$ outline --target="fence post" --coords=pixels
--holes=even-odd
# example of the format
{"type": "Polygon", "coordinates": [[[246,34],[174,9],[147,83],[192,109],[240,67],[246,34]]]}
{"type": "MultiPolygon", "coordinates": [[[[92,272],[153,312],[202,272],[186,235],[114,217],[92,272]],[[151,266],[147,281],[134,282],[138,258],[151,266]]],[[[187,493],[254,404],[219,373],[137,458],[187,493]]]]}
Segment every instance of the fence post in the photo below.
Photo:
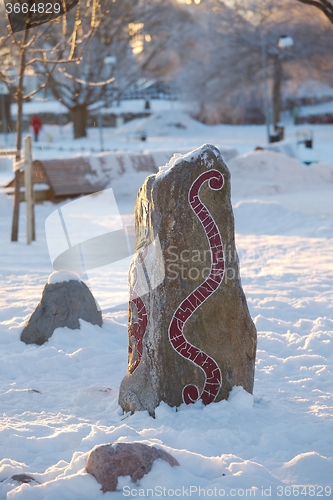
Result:
{"type": "Polygon", "coordinates": [[[14,161],[14,170],[15,174],[14,189],[14,202],[13,215],[12,224],[11,241],[18,241],[19,218],[20,196],[20,179],[21,175],[20,168],[20,153],[21,152],[17,151],[14,161]]]}
{"type": "Polygon", "coordinates": [[[27,243],[30,244],[34,238],[34,205],[33,194],[32,171],[32,145],[31,136],[29,135],[23,140],[24,158],[24,168],[25,190],[26,212],[27,243]]]}

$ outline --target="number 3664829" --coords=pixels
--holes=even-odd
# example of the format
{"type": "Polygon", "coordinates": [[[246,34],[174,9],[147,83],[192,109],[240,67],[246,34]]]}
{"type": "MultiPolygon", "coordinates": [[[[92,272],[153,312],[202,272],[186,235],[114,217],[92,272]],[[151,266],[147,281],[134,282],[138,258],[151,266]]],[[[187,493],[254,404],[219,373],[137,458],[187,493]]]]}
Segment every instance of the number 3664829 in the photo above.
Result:
{"type": "Polygon", "coordinates": [[[60,3],[47,3],[45,4],[42,2],[32,4],[30,7],[27,3],[6,3],[5,6],[7,14],[26,14],[30,12],[36,14],[59,14],[61,9],[60,3]]]}

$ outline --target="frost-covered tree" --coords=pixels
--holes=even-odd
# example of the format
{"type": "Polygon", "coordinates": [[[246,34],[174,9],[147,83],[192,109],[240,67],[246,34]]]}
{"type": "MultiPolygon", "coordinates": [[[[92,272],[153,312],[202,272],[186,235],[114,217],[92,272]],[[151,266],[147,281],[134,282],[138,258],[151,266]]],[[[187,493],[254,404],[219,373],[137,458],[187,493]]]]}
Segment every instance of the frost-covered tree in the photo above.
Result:
{"type": "MultiPolygon", "coordinates": [[[[23,104],[47,86],[52,75],[58,65],[65,65],[79,63],[83,55],[89,40],[95,32],[99,24],[100,6],[100,1],[79,0],[75,11],[71,11],[46,23],[44,18],[40,21],[44,24],[39,25],[38,19],[34,18],[34,23],[31,22],[29,12],[22,17],[23,21],[19,24],[19,19],[14,19],[4,10],[5,15],[1,20],[3,34],[0,38],[0,79],[7,87],[18,107],[16,123],[16,156],[19,160],[22,140],[22,126],[23,104]],[[29,72],[41,78],[38,86],[30,92],[25,92],[25,77],[29,72]],[[42,71],[42,65],[47,65],[49,70],[47,75],[42,71]]],[[[35,2],[26,3],[20,2],[24,5],[35,5],[35,2]]]]}
{"type": "MultiPolygon", "coordinates": [[[[19,161],[21,154],[23,104],[41,90],[47,86],[50,78],[58,65],[79,63],[84,52],[88,41],[96,30],[99,24],[99,12],[100,0],[80,0],[75,10],[46,22],[44,16],[40,25],[34,11],[28,10],[34,8],[36,2],[32,0],[26,3],[20,1],[12,4],[21,6],[21,21],[10,17],[11,13],[7,11],[8,3],[1,19],[2,29],[0,39],[0,79],[7,87],[12,97],[17,102],[16,135],[16,161],[19,161]],[[40,85],[29,93],[25,91],[25,77],[29,71],[41,77],[40,85]],[[47,65],[49,70],[47,75],[40,71],[42,65],[47,65]]],[[[18,234],[19,199],[20,191],[20,174],[17,168],[15,176],[15,200],[11,240],[17,242],[18,234]]]]}
{"type": "Polygon", "coordinates": [[[49,65],[44,65],[44,71],[49,80],[51,89],[55,97],[68,108],[72,116],[74,127],[74,138],[85,137],[88,111],[89,106],[115,99],[120,87],[126,87],[137,73],[137,65],[132,51],[131,42],[133,36],[130,32],[129,27],[134,21],[134,9],[139,0],[114,0],[107,3],[107,8],[103,13],[102,21],[97,34],[90,42],[81,60],[79,65],[59,65],[51,74],[49,65]]]}
{"type": "Polygon", "coordinates": [[[127,88],[144,76],[164,76],[172,74],[175,66],[175,55],[177,51],[171,41],[177,25],[180,30],[182,19],[177,15],[181,8],[177,2],[173,1],[150,0],[143,2],[139,0],[113,0],[109,5],[109,11],[104,17],[97,35],[91,42],[79,66],[63,67],[59,65],[50,77],[50,86],[55,97],[67,107],[71,113],[74,125],[74,138],[85,137],[88,112],[89,108],[119,100],[127,88]]]}
{"type": "Polygon", "coordinates": [[[287,80],[302,81],[306,72],[310,74],[322,70],[323,61],[330,61],[332,48],[332,34],[327,23],[308,15],[301,6],[291,0],[284,0],[278,3],[270,0],[253,1],[245,0],[225,3],[218,0],[206,0],[198,5],[191,5],[192,19],[192,29],[188,29],[191,43],[183,56],[183,64],[179,79],[184,97],[192,104],[195,113],[201,120],[212,123],[224,121],[234,123],[264,121],[264,90],[263,49],[266,57],[268,82],[274,114],[277,122],[282,99],[281,90],[287,80]],[[277,46],[281,35],[287,35],[293,38],[294,46],[284,50],[277,46]]]}
{"type": "Polygon", "coordinates": [[[184,98],[192,105],[195,116],[208,123],[217,123],[222,120],[234,123],[244,120],[247,106],[246,102],[248,98],[254,98],[256,84],[262,67],[261,48],[261,41],[256,29],[242,13],[217,0],[209,0],[198,5],[191,6],[192,20],[191,27],[188,28],[190,41],[183,55],[183,64],[179,79],[180,85],[184,98]]]}

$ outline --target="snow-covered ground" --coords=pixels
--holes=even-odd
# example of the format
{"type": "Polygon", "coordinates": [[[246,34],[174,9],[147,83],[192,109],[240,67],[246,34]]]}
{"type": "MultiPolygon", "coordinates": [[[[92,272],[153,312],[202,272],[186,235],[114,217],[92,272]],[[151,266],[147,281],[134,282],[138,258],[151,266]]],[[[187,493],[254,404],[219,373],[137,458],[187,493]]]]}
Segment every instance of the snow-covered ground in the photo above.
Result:
{"type": "MultiPolygon", "coordinates": [[[[262,125],[223,125],[207,126],[189,118],[179,103],[171,101],[152,101],[152,116],[131,121],[118,128],[104,128],[101,140],[99,127],[95,127],[88,130],[88,136],[77,140],[73,141],[73,125],[70,123],[64,126],[52,125],[45,125],[42,129],[38,143],[34,145],[34,155],[37,160],[49,157],[64,157],[92,152],[97,153],[103,149],[107,151],[142,151],[155,149],[168,150],[182,150],[186,148],[194,149],[206,142],[233,147],[243,154],[267,143],[267,136],[266,127],[262,125]],[[146,133],[147,139],[143,141],[138,140],[142,132],[146,133]]],[[[286,140],[292,143],[300,156],[311,153],[311,161],[322,161],[333,165],[332,145],[332,125],[310,125],[294,126],[290,121],[286,121],[285,134],[286,140]],[[304,146],[296,144],[300,137],[300,132],[313,132],[314,150],[304,151],[304,146]]],[[[2,134],[0,134],[0,148],[13,148],[15,144],[14,134],[9,134],[6,147],[2,134]]],[[[36,112],[43,103],[26,103],[25,107],[31,104],[31,113],[36,112]]],[[[134,109],[144,111],[142,102],[135,102],[134,109]]],[[[51,108],[61,104],[50,102],[51,108]]],[[[121,105],[126,111],[127,100],[121,105]]],[[[325,103],[326,109],[330,103],[325,103]]]]}
{"type": "MultiPolygon", "coordinates": [[[[3,416],[0,428],[0,500],[82,500],[134,498],[138,496],[198,498],[207,497],[303,498],[310,497],[332,498],[333,480],[333,269],[332,126],[313,126],[318,159],[324,164],[307,166],[277,153],[251,153],[254,147],[265,142],[265,127],[206,126],[189,122],[186,129],[171,126],[168,134],[160,135],[166,128],[156,126],[152,128],[146,144],[130,140],[128,135],[133,129],[133,123],[120,130],[105,130],[105,143],[121,149],[192,149],[205,142],[236,147],[242,156],[232,159],[229,164],[232,175],[232,191],[243,286],[258,333],[256,375],[253,399],[240,388],[235,388],[229,400],[203,407],[199,404],[177,409],[161,404],[154,419],[144,412],[124,416],[118,406],[118,388],[127,366],[127,304],[110,307],[126,282],[126,270],[114,276],[100,274],[93,282],[105,315],[102,328],[82,322],[80,330],[58,329],[44,346],[26,345],[18,340],[24,325],[36,306],[52,269],[47,248],[44,226],[46,218],[58,207],[48,202],[36,207],[37,241],[25,246],[25,207],[21,205],[19,243],[9,243],[13,202],[0,193],[1,256],[0,269],[0,391],[3,416]],[[164,448],[179,461],[180,467],[171,468],[165,463],[156,461],[151,472],[134,486],[127,477],[119,481],[119,492],[103,494],[96,480],[84,472],[87,453],[98,443],[125,442],[138,441],[164,448]],[[19,473],[30,474],[37,482],[22,485],[10,478],[19,473]]],[[[142,176],[128,173],[113,186],[121,215],[130,219],[136,191],[142,181],[142,176]]],[[[59,138],[59,129],[50,127],[53,137],[52,150],[35,150],[35,157],[58,155],[60,146],[76,148],[85,142],[98,149],[98,130],[89,130],[89,140],[75,142],[64,136],[59,138]]],[[[297,127],[289,126],[286,137],[295,138],[297,127]]]]}
{"type": "MultiPolygon", "coordinates": [[[[24,115],[29,116],[35,113],[51,113],[55,114],[68,113],[68,109],[61,103],[59,101],[40,98],[35,98],[35,99],[24,104],[24,115]]],[[[129,100],[123,100],[118,103],[114,102],[113,105],[107,108],[100,108],[100,102],[93,105],[88,109],[95,109],[93,108],[101,109],[102,114],[109,114],[138,113],[147,112],[145,105],[146,101],[143,99],[133,99],[129,100]]],[[[150,101],[150,112],[157,112],[172,109],[182,109],[185,107],[181,102],[177,101],[154,99],[150,101]]],[[[13,116],[17,116],[17,106],[14,102],[10,109],[13,116]]]]}

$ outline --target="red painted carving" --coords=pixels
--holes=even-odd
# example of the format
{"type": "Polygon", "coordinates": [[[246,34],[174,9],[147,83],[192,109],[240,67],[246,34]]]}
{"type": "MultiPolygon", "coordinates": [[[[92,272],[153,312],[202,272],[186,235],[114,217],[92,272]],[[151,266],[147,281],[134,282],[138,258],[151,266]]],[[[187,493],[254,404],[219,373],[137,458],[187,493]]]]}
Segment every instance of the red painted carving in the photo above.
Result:
{"type": "Polygon", "coordinates": [[[222,239],[217,226],[212,216],[200,199],[199,192],[202,185],[208,180],[210,189],[217,190],[222,189],[224,181],[223,175],[215,169],[203,173],[194,181],[189,191],[188,197],[190,206],[202,224],[210,247],[211,261],[210,273],[207,279],[188,296],[179,306],[175,312],[169,326],[169,339],[174,349],[184,358],[189,360],[202,369],[205,375],[205,383],[201,395],[197,386],[193,385],[184,386],[182,394],[183,400],[186,404],[195,403],[199,398],[206,405],[214,401],[222,385],[222,377],[220,369],[215,360],[188,342],[183,333],[185,324],[195,311],[217,290],[223,279],[225,267],[222,239]]]}
{"type": "MultiPolygon", "coordinates": [[[[147,325],[147,313],[145,305],[141,297],[138,296],[135,290],[135,285],[137,284],[138,276],[137,264],[142,264],[148,253],[148,247],[147,245],[139,255],[138,255],[136,263],[133,270],[134,276],[133,284],[130,288],[130,300],[135,306],[137,310],[137,314],[138,318],[137,322],[133,323],[130,328],[130,336],[133,336],[135,339],[135,343],[136,357],[135,361],[130,364],[128,369],[131,374],[133,373],[140,363],[142,355],[143,349],[143,338],[146,331],[147,325]]],[[[129,360],[133,352],[132,348],[129,344],[129,360]]]]}

